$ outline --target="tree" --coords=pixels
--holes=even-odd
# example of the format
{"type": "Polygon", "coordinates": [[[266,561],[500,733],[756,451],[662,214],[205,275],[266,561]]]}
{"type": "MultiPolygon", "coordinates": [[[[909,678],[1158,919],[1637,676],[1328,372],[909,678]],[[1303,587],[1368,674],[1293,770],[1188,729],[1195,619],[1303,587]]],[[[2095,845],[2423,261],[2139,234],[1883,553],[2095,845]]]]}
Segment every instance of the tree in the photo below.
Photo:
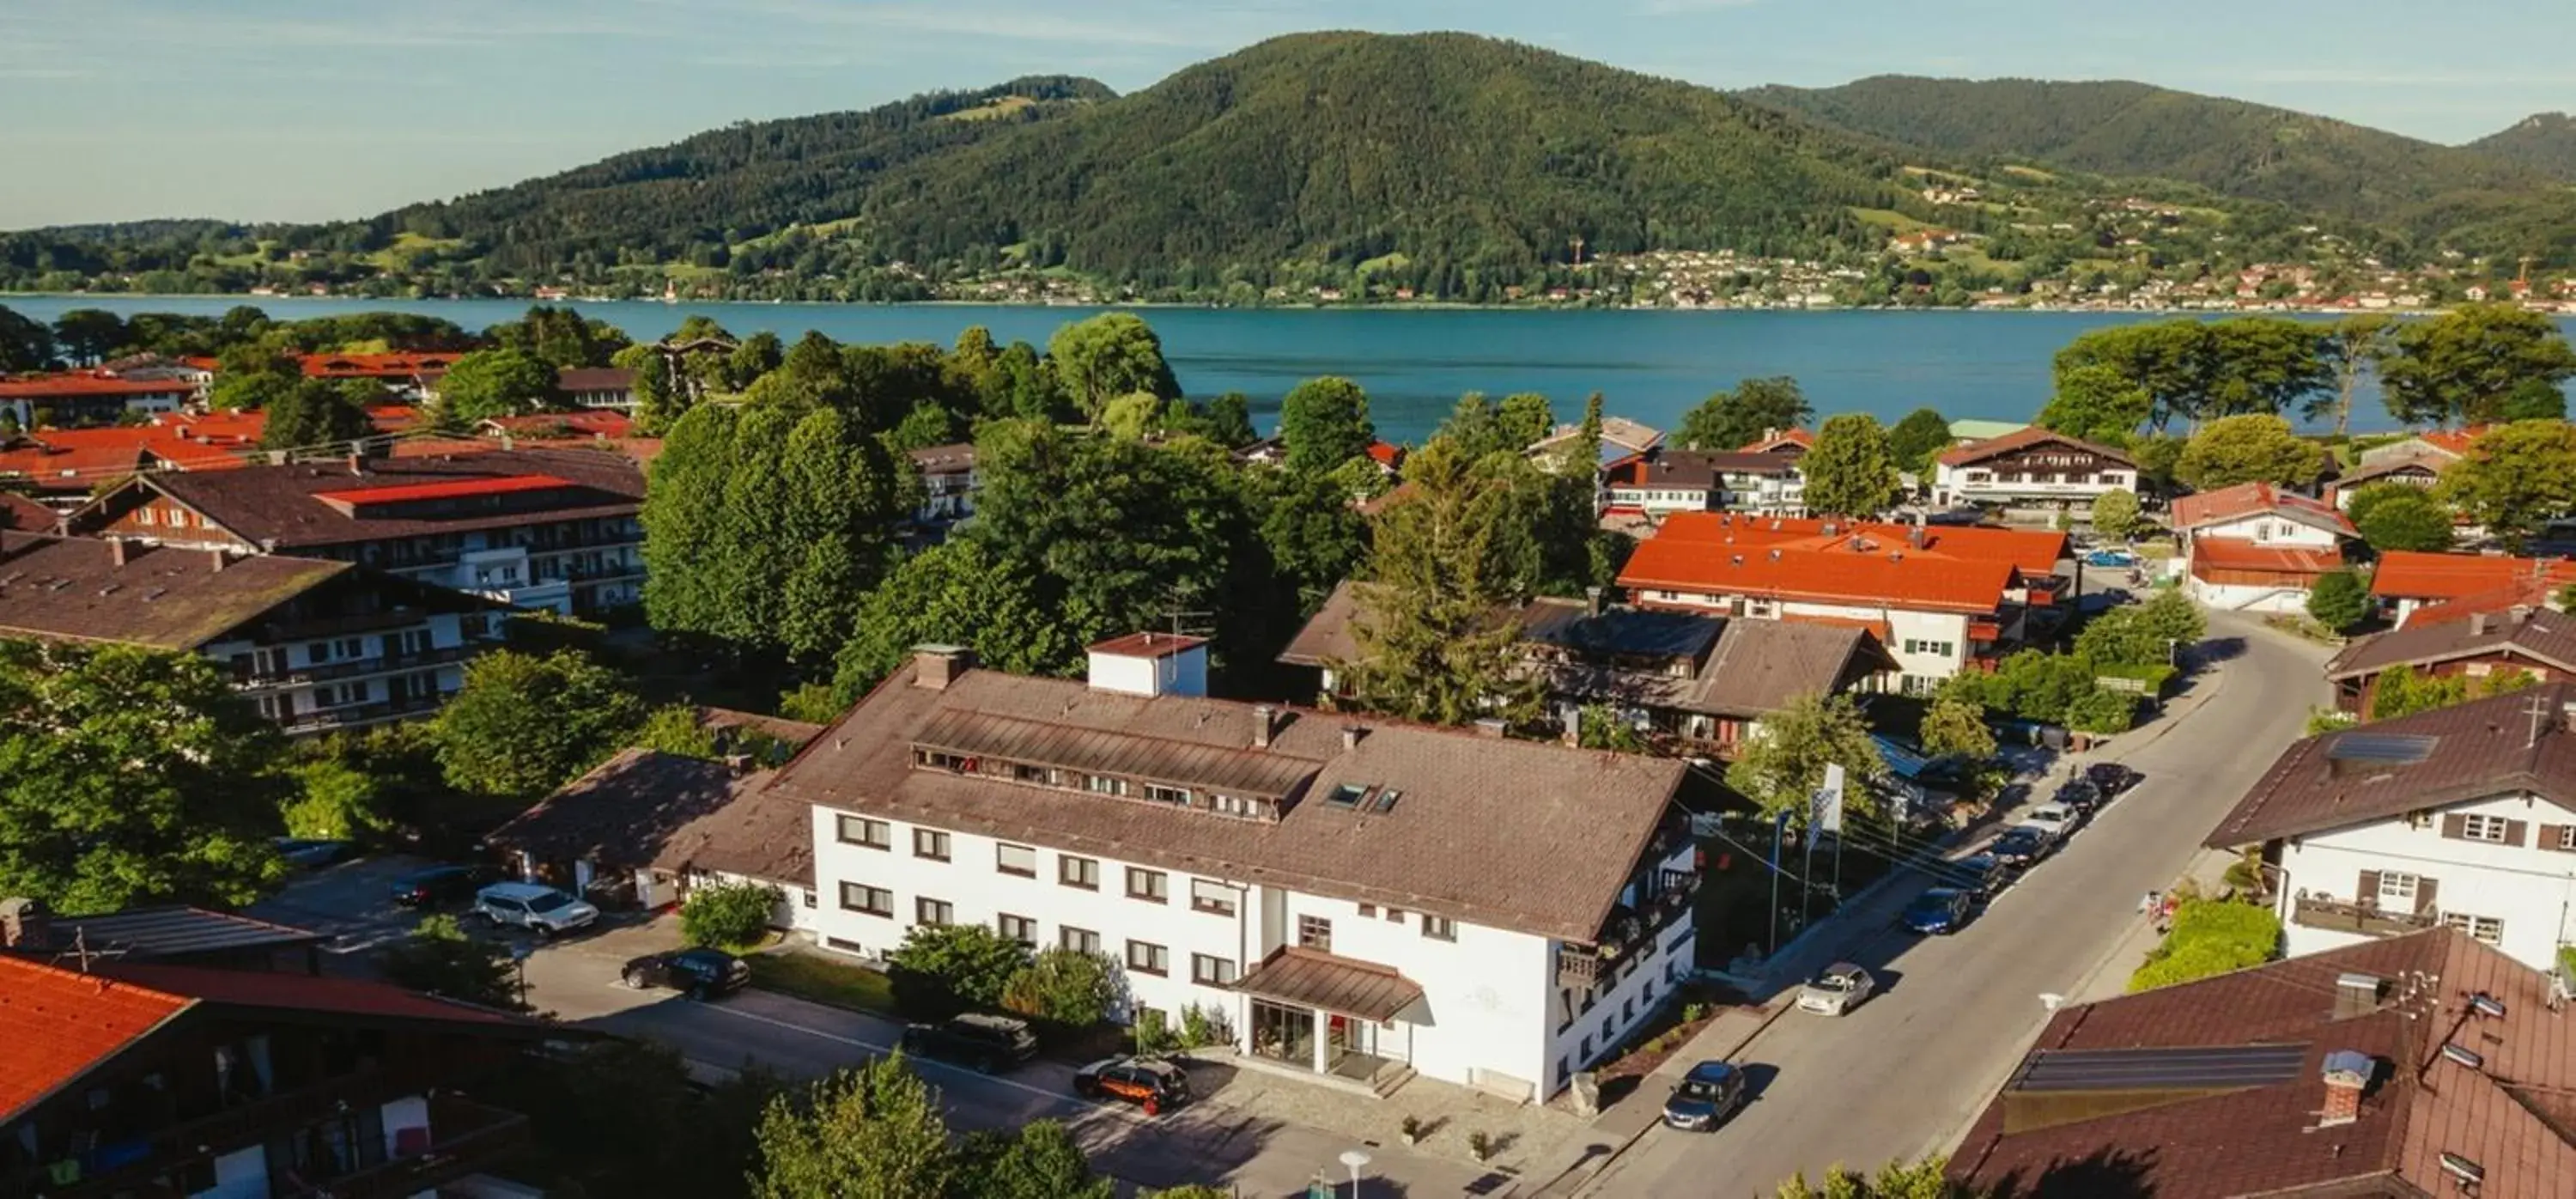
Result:
{"type": "Polygon", "coordinates": [[[2073,654],[2098,667],[2165,665],[2171,656],[2169,645],[2139,608],[2113,608],[2089,620],[2073,646],[2073,654]]]}
{"type": "Polygon", "coordinates": [[[1004,983],[1001,1005],[1017,1013],[1070,1031],[1088,1028],[1106,1020],[1118,998],[1119,983],[1115,964],[1105,955],[1059,946],[1038,951],[1029,964],[1004,983]]]}
{"type": "MultiPolygon", "coordinates": [[[[2347,435],[2354,397],[2360,382],[2388,351],[2394,318],[2384,313],[2355,313],[2341,318],[2328,327],[2320,343],[2320,351],[2333,377],[2334,437],[2339,441],[2347,435]]],[[[2312,410],[2308,414],[2312,419],[2321,413],[2312,410]]]]}
{"type": "Polygon", "coordinates": [[[717,761],[721,755],[714,730],[701,721],[696,707],[686,703],[673,703],[654,709],[642,724],[634,740],[635,746],[675,756],[717,761]]]}
{"type": "Polygon", "coordinates": [[[92,308],[65,310],[53,323],[53,333],[60,352],[77,364],[96,364],[114,355],[126,342],[128,334],[125,320],[113,312],[92,308]]]}
{"type": "Polygon", "coordinates": [[[1098,415],[1094,425],[1113,436],[1131,439],[1141,439],[1156,428],[1162,415],[1165,402],[1150,394],[1137,393],[1111,400],[1098,415]]]}
{"type": "Polygon", "coordinates": [[[466,427],[493,417],[521,415],[562,407],[562,397],[556,367],[526,351],[506,348],[478,351],[460,356],[437,384],[436,410],[442,423],[466,427]]]}
{"type": "Polygon", "coordinates": [[[1795,379],[1783,376],[1742,380],[1733,391],[1718,390],[1684,416],[1671,441],[1679,449],[1708,452],[1732,452],[1770,435],[1802,427],[1814,414],[1795,379]]]}
{"type": "Polygon", "coordinates": [[[2559,384],[2534,377],[2517,384],[2499,407],[2497,419],[2507,422],[2534,420],[2564,421],[2567,414],[2567,395],[2559,384]]]}
{"type": "Polygon", "coordinates": [[[2169,490],[2175,483],[2180,459],[2188,443],[2185,438],[2145,433],[2131,440],[2131,454],[2139,469],[2141,480],[2169,490]]]}
{"type": "Polygon", "coordinates": [[[55,362],[55,336],[53,331],[43,324],[0,304],[0,374],[44,370],[55,362]]]}
{"type": "Polygon", "coordinates": [[[728,882],[694,887],[680,909],[683,942],[689,945],[734,948],[756,945],[766,936],[777,907],[784,897],[778,888],[760,883],[728,882]]]}
{"type": "Polygon", "coordinates": [[[2501,419],[2505,403],[2525,382],[2536,381],[2555,386],[2576,375],[2576,352],[2547,317],[2508,303],[2469,304],[2428,320],[2410,322],[2397,329],[2392,344],[2376,358],[2384,399],[2391,415],[2406,425],[2477,424],[2501,419]]]}
{"type": "Polygon", "coordinates": [[[1577,744],[1582,748],[1635,753],[1646,753],[1650,747],[1643,732],[1634,721],[1622,718],[1617,710],[1609,705],[1596,703],[1583,706],[1577,715],[1577,744]]]}
{"type": "Polygon", "coordinates": [[[2332,381],[2317,327],[2277,317],[2235,317],[2211,322],[2192,318],[2092,330],[2079,336],[2057,355],[2054,369],[2062,393],[2078,371],[2103,366],[2149,398],[2146,420],[2160,431],[2177,419],[2191,425],[2223,417],[2251,414],[2276,415],[2301,408],[2305,400],[2332,381]]]}
{"type": "Polygon", "coordinates": [[[2550,521],[2576,511],[2576,426],[2554,421],[2527,421],[2499,426],[2475,440],[2462,458],[2445,468],[2433,491],[2434,499],[2451,505],[2463,517],[2516,545],[2541,531],[2550,521]]]}
{"type": "Polygon", "coordinates": [[[1507,448],[1515,452],[1522,452],[1546,437],[1554,428],[1554,415],[1545,396],[1537,393],[1517,393],[1504,398],[1497,414],[1497,423],[1507,448]]]}
{"type": "Polygon", "coordinates": [[[2196,645],[2207,633],[2207,619],[2199,606],[2180,589],[2163,589],[2134,611],[2151,635],[2180,649],[2196,645]]]}
{"type": "Polygon", "coordinates": [[[1182,392],[1163,354],[1159,338],[1144,320],[1128,312],[1109,312],[1061,327],[1049,341],[1048,356],[1063,392],[1086,418],[1096,418],[1111,399],[1141,391],[1166,400],[1180,396],[1182,392]]]}
{"type": "Polygon", "coordinates": [[[1874,1174],[1864,1175],[1839,1165],[1831,1166],[1819,1186],[1809,1184],[1802,1173],[1779,1186],[1775,1199],[1974,1199],[1967,1188],[1947,1180],[1947,1160],[1934,1155],[1917,1161],[1895,1160],[1884,1164],[1874,1174]]]}
{"type": "Polygon", "coordinates": [[[2347,513],[2364,540],[2373,550],[2383,554],[2394,551],[2445,552],[2452,547],[2456,527],[2450,510],[2423,488],[2401,483],[2381,483],[2362,488],[2352,499],[2347,513]]]}
{"type": "Polygon", "coordinates": [[[474,794],[533,799],[564,785],[628,743],[646,714],[624,678],[575,651],[561,650],[543,657],[515,651],[490,652],[467,664],[463,686],[433,720],[438,759],[450,784],[474,794]]]}
{"type": "Polygon", "coordinates": [[[787,1091],[780,1079],[756,1067],[705,1085],[676,1050],[639,1039],[606,1038],[569,1045],[559,1052],[529,1055],[481,1086],[476,1098],[528,1116],[530,1139],[543,1150],[527,1155],[512,1175],[553,1194],[571,1196],[644,1195],[739,1196],[747,1193],[746,1174],[756,1160],[756,1129],[771,1101],[787,1091]]]}
{"type": "Polygon", "coordinates": [[[524,1006],[516,980],[517,968],[504,944],[469,937],[452,914],[438,913],[423,918],[408,937],[385,950],[380,962],[386,978],[399,986],[489,1007],[515,1010],[524,1006]]]}
{"type": "Polygon", "coordinates": [[[1934,757],[1952,757],[1980,763],[1992,760],[1997,752],[1997,743],[1980,706],[1954,696],[1936,698],[1927,710],[1921,725],[1920,740],[1925,753],[1934,757]]]}
{"type": "Polygon", "coordinates": [[[800,1105],[782,1097],[773,1101],[758,1128],[759,1163],[750,1180],[759,1199],[938,1199],[960,1182],[960,1159],[940,1115],[935,1093],[914,1074],[899,1052],[839,1072],[815,1084],[800,1105]]]}
{"type": "Polygon", "coordinates": [[[296,361],[264,346],[240,346],[220,354],[208,404],[216,410],[230,412],[268,410],[281,405],[305,380],[296,361]]]}
{"type": "Polygon", "coordinates": [[[2262,964],[2279,951],[2282,929],[2279,919],[2268,907],[2241,902],[2207,899],[2188,899],[2178,906],[2171,930],[2163,943],[2150,953],[2148,962],[2133,974],[2128,988],[2133,993],[2200,979],[2262,964]]]}
{"type": "Polygon", "coordinates": [[[2137,533],[2141,525],[2140,505],[2136,492],[2119,488],[2096,497],[2090,508],[2090,524],[2096,534],[2117,541],[2126,541],[2137,533]]]}
{"type": "MultiPolygon", "coordinates": [[[[1353,503],[1353,482],[1341,471],[1320,475],[1296,475],[1282,470],[1250,473],[1246,490],[1258,520],[1259,536],[1281,581],[1297,589],[1300,615],[1312,612],[1336,584],[1355,575],[1366,561],[1370,543],[1370,524],[1353,503]]],[[[1359,466],[1360,479],[1383,481],[1373,462],[1359,466]]]]}
{"type": "Polygon", "coordinates": [[[343,761],[328,758],[299,765],[292,770],[299,792],[282,806],[281,813],[287,836],[323,840],[349,840],[386,831],[392,824],[376,777],[343,761]]]}
{"type": "Polygon", "coordinates": [[[1506,543],[1516,533],[1509,487],[1494,473],[1524,464],[1519,459],[1491,457],[1471,464],[1455,444],[1436,438],[1410,459],[1408,490],[1386,506],[1377,519],[1366,582],[1357,585],[1358,612],[1352,622],[1357,658],[1336,665],[1359,708],[1414,720],[1457,725],[1489,715],[1520,723],[1535,719],[1543,702],[1543,687],[1522,668],[1518,627],[1493,615],[1526,600],[1535,581],[1506,543]]]}
{"type": "Polygon", "coordinates": [[[1792,824],[1803,827],[1808,819],[1810,796],[1823,785],[1827,764],[1840,764],[1846,775],[1845,812],[1875,817],[1880,807],[1871,785],[1886,776],[1887,767],[1857,705],[1848,696],[1809,694],[1793,698],[1785,709],[1764,717],[1726,773],[1727,784],[1754,801],[1768,817],[1790,811],[1792,824]]]}
{"type": "Polygon", "coordinates": [[[1819,431],[1813,448],[1801,459],[1800,468],[1805,477],[1805,503],[1810,510],[1822,514],[1871,518],[1893,506],[1901,493],[1898,466],[1884,430],[1867,414],[1846,414],[1827,419],[1819,431]]]}
{"type": "Polygon", "coordinates": [[[1446,439],[1459,448],[1460,452],[1472,459],[1499,452],[1517,452],[1510,444],[1510,436],[1503,431],[1496,406],[1481,392],[1470,392],[1461,396],[1433,436],[1446,439]]]}
{"type": "Polygon", "coordinates": [[[925,549],[903,560],[862,603],[853,636],[836,654],[835,706],[844,708],[901,665],[920,644],[954,644],[974,649],[979,661],[996,669],[1022,674],[1058,674],[1078,664],[1082,645],[1046,614],[1033,579],[968,536],[925,549]]]}
{"type": "Polygon", "coordinates": [[[266,407],[260,445],[268,449],[319,449],[344,445],[374,434],[373,423],[362,405],[327,381],[299,378],[282,388],[266,407]]]}
{"type": "Polygon", "coordinates": [[[2327,628],[2339,633],[2349,631],[2369,615],[2370,603],[2367,587],[2352,570],[2333,570],[2320,577],[2312,589],[2306,605],[2308,614],[2327,628]]]}
{"type": "Polygon", "coordinates": [[[1900,469],[1926,479],[1932,474],[1937,457],[1953,444],[1947,419],[1934,409],[1925,406],[1908,414],[1889,433],[1890,448],[1900,469]]]}
{"type": "Polygon", "coordinates": [[[2109,444],[2125,444],[2150,417],[2155,407],[2153,394],[2111,365],[2096,363],[2062,371],[2057,378],[2054,393],[2035,420],[2039,426],[2070,437],[2109,444]]]}
{"type": "Polygon", "coordinates": [[[962,1175],[971,1180],[974,1199],[1114,1199],[1116,1192],[1113,1182],[1094,1173],[1070,1133],[1057,1120],[1042,1119],[1024,1125],[1010,1133],[983,1131],[970,1135],[961,1147],[962,1175]]]}
{"type": "Polygon", "coordinates": [[[614,354],[631,343],[626,334],[601,320],[583,318],[575,309],[539,305],[532,306],[521,320],[494,325],[485,330],[484,340],[499,347],[522,351],[550,365],[563,368],[606,366],[614,354]]]}
{"type": "Polygon", "coordinates": [[[1033,963],[1030,949],[982,924],[964,925],[916,925],[908,929],[901,944],[887,954],[889,982],[899,1007],[915,1019],[940,1020],[964,1010],[993,1010],[1000,1007],[1010,982],[1033,963]]]}
{"type": "Polygon", "coordinates": [[[2260,481],[2300,488],[2314,482],[2325,469],[2322,447],[2296,436],[2287,420],[2277,416],[2256,414],[2225,417],[2208,424],[2186,444],[2175,471],[2177,479],[2201,491],[2213,490],[2240,483],[2260,481]]]}
{"type": "Polygon", "coordinates": [[[1375,439],[1366,393],[1348,378],[1326,377],[1308,380],[1291,389],[1283,399],[1278,431],[1285,452],[1284,465],[1293,472],[1314,473],[1329,471],[1366,452],[1375,439]]]}
{"type": "Polygon", "coordinates": [[[97,646],[0,640],[0,831],[0,894],[37,898],[64,915],[87,915],[153,903],[189,902],[231,906],[249,902],[284,872],[268,841],[287,788],[269,768],[279,752],[278,733],[232,690],[226,673],[201,656],[118,645],[97,646]]]}

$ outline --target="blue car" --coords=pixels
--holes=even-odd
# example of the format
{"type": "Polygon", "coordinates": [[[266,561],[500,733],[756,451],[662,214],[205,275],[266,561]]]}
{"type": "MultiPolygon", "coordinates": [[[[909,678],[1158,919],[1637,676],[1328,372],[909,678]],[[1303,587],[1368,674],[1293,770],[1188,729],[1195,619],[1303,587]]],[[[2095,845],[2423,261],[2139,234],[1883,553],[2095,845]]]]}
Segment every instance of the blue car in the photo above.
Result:
{"type": "Polygon", "coordinates": [[[1930,935],[1952,933],[1964,926],[1968,919],[1972,901],[1968,891],[1945,887],[1937,887],[1925,891],[1905,908],[1902,918],[1903,925],[1911,932],[1930,935]]]}
{"type": "Polygon", "coordinates": [[[2092,551],[2085,556],[2084,561],[2086,566],[2112,568],[2131,568],[2140,565],[2141,559],[2133,553],[2123,550],[2105,548],[2092,551]]]}

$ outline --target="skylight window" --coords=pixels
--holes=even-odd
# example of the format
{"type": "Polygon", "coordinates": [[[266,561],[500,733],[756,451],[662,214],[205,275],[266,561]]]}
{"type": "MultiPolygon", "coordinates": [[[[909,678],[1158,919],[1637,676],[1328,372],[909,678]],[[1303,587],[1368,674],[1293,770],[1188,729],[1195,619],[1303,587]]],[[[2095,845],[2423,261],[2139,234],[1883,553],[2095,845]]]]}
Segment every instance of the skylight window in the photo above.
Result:
{"type": "Polygon", "coordinates": [[[1338,809],[1354,809],[1368,795],[1370,788],[1359,784],[1345,783],[1337,786],[1327,795],[1326,802],[1328,806],[1338,809]]]}

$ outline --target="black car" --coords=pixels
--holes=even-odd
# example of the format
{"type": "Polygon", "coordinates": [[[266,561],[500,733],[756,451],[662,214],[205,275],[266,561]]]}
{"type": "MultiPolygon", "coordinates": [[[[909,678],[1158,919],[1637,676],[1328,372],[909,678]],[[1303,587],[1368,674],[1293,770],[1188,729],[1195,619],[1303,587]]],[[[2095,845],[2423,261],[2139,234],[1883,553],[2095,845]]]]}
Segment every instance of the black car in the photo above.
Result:
{"type": "Polygon", "coordinates": [[[1724,1061],[1703,1061],[1690,1068],[1668,1097],[1660,1116],[1667,1126],[1689,1131],[1711,1131],[1744,1103],[1747,1090],[1745,1071],[1724,1061]]]}
{"type": "Polygon", "coordinates": [[[2045,856],[2049,848],[2049,840],[2040,830],[2024,827],[2016,827],[2006,831],[1995,839],[1985,850],[1997,861],[2007,867],[2026,868],[2045,856]]]}
{"type": "Polygon", "coordinates": [[[1073,1079],[1074,1093],[1086,1099],[1110,1098],[1138,1104],[1149,1117],[1186,1103],[1190,1094],[1186,1072],[1168,1062],[1116,1056],[1091,1063],[1078,1070],[1073,1079]]]}
{"type": "Polygon", "coordinates": [[[1030,1060],[1037,1053],[1037,1040],[1028,1023],[1009,1017],[968,1012],[940,1023],[917,1023],[907,1026],[901,1038],[902,1047],[907,1053],[964,1064],[988,1073],[1030,1060]]]}
{"type": "Polygon", "coordinates": [[[1944,935],[1958,931],[1967,923],[1972,907],[1972,896],[1966,890],[1936,886],[1923,892],[1905,907],[1901,920],[1908,930],[1916,933],[1944,935]]]}
{"type": "Polygon", "coordinates": [[[709,999],[738,992],[747,984],[750,974],[748,964],[731,954],[708,948],[692,948],[645,955],[626,962],[621,977],[627,986],[637,989],[659,986],[683,991],[694,998],[709,999]]]}
{"type": "Polygon", "coordinates": [[[2106,799],[2118,795],[2135,786],[2143,777],[2140,773],[2127,765],[2115,762],[2098,762],[2087,767],[2085,778],[2095,786],[2106,799]]]}
{"type": "Polygon", "coordinates": [[[1959,888],[1968,891],[1979,902],[1991,900],[2011,882],[2011,869],[1990,853],[1977,853],[1950,863],[1952,874],[1959,888]]]}
{"type": "Polygon", "coordinates": [[[2083,817],[2091,817],[2108,801],[2108,796],[2088,778],[2074,778],[2061,785],[2052,797],[2052,802],[2064,806],[2083,817]]]}
{"type": "Polygon", "coordinates": [[[449,903],[470,901],[479,889],[499,877],[496,868],[485,866],[448,865],[428,868],[397,880],[392,887],[391,897],[396,904],[408,907],[431,907],[449,903]]]}

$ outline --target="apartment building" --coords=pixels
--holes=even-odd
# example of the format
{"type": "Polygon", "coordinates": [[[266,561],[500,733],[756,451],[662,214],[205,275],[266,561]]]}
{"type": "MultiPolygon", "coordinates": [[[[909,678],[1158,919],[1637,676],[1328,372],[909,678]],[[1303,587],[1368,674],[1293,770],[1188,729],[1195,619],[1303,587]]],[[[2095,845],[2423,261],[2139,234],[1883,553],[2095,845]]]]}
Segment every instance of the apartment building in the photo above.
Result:
{"type": "Polygon", "coordinates": [[[1603,470],[1604,503],[1607,511],[1661,516],[1676,512],[1731,510],[1766,515],[1804,515],[1804,481],[1794,453],[1707,453],[1659,448],[1613,461],[1603,470]]]}
{"type": "Polygon", "coordinates": [[[929,646],[784,766],[769,790],[811,806],[821,943],[846,953],[884,954],[914,926],[979,922],[1027,944],[1097,951],[1122,964],[1122,1016],[1168,1019],[1193,1006],[1219,1013],[1246,1063],[1384,1092],[1418,1073],[1521,1100],[1547,1097],[1606,1054],[1670,995],[1694,962],[1695,849],[1674,799],[1686,776],[1681,762],[1205,697],[1206,643],[1192,637],[1140,633],[1091,647],[1088,683],[976,670],[967,650],[929,646]]]}
{"type": "Polygon", "coordinates": [[[515,606],[569,613],[599,613],[640,601],[644,567],[639,513],[645,485],[641,468],[630,458],[612,451],[568,448],[312,463],[247,465],[231,471],[141,475],[118,485],[72,514],[70,530],[173,546],[258,554],[287,553],[361,564],[410,579],[487,597],[515,606]]]}
{"type": "Polygon", "coordinates": [[[2054,507],[2089,511],[2092,502],[2110,491],[2136,491],[2139,479],[2136,464],[2119,451],[2033,426],[1953,448],[1937,457],[1932,484],[1934,506],[2054,507]]]}
{"type": "Polygon", "coordinates": [[[185,379],[162,376],[128,377],[104,371],[83,371],[0,379],[0,414],[11,416],[20,429],[114,423],[129,413],[158,414],[177,412],[197,395],[196,385],[185,379]]]}

